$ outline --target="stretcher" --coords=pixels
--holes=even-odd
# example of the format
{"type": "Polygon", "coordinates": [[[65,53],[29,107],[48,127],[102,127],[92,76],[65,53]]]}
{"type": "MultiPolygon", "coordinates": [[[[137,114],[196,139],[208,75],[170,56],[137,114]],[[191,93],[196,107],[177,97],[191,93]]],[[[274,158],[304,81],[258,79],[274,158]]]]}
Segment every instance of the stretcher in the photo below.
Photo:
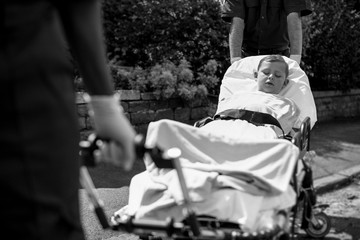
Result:
{"type": "MultiPolygon", "coordinates": [[[[199,131],[163,120],[157,127],[152,127],[154,133],[148,132],[148,136],[137,142],[137,154],[156,174],[149,177],[148,172],[134,177],[130,186],[129,205],[121,209],[112,216],[110,221],[103,213],[101,203],[93,187],[85,166],[81,170],[81,181],[95,207],[95,211],[103,227],[115,230],[123,230],[136,234],[142,239],[288,239],[294,236],[296,225],[296,219],[301,219],[301,226],[311,237],[323,237],[330,231],[330,220],[316,204],[316,196],[312,183],[311,164],[309,160],[310,132],[316,121],[316,110],[309,83],[305,73],[300,68],[295,61],[286,58],[290,68],[289,84],[280,94],[292,99],[302,111],[294,126],[293,134],[280,139],[268,139],[257,141],[244,138],[238,141],[226,141],[219,154],[227,153],[227,164],[208,164],[188,161],[188,159],[204,156],[209,163],[213,156],[217,156],[217,151],[204,155],[212,146],[201,146],[204,142],[220,146],[224,139],[213,139],[209,141],[190,140],[189,136],[194,139],[199,138],[197,134],[187,134],[199,131]],[[239,153],[247,155],[239,161],[228,161],[239,153]],[[146,185],[154,176],[161,180],[154,184],[146,185]],[[186,137],[180,141],[175,137],[179,134],[186,137]],[[196,149],[197,154],[190,154],[188,149],[196,149]],[[171,138],[165,138],[170,132],[171,138]]],[[[262,56],[257,56],[235,62],[227,71],[222,82],[219,100],[234,93],[239,89],[251,92],[255,87],[252,74],[262,56]]],[[[96,147],[96,142],[82,144],[81,157],[90,163],[92,152],[96,147]]]]}

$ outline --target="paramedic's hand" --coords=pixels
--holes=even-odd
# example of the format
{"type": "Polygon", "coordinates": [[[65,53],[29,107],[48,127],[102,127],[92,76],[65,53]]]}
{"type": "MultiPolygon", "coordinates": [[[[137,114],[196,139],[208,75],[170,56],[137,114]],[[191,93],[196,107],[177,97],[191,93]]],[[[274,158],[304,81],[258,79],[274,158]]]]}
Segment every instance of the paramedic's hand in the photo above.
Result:
{"type": "Polygon", "coordinates": [[[95,96],[87,97],[88,107],[89,105],[89,112],[93,119],[95,131],[100,138],[108,140],[100,149],[100,156],[98,152],[97,157],[106,162],[110,162],[116,166],[120,166],[127,170],[131,169],[135,160],[135,143],[134,145],[135,131],[124,114],[118,96],[103,96],[95,96]]]}
{"type": "Polygon", "coordinates": [[[231,64],[232,64],[237,61],[243,59],[240,57],[232,57],[231,60],[231,64]]]}
{"type": "Polygon", "coordinates": [[[290,59],[295,60],[300,66],[301,60],[301,55],[290,55],[290,59]]]}

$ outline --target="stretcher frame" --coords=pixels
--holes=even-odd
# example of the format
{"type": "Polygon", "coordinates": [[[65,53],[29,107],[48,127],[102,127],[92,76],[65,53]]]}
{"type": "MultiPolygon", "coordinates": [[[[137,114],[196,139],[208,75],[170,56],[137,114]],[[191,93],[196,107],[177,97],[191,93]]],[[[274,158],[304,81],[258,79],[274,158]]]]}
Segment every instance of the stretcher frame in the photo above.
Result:
{"type": "MultiPolygon", "coordinates": [[[[81,150],[80,155],[82,162],[80,173],[80,181],[87,194],[92,205],[95,213],[103,229],[111,229],[115,231],[124,231],[137,235],[142,239],[162,239],[162,237],[177,240],[211,239],[222,240],[230,239],[235,240],[262,239],[289,239],[295,235],[295,218],[302,217],[302,227],[310,236],[317,238],[323,238],[329,231],[331,226],[329,218],[321,211],[314,211],[316,201],[314,198],[314,190],[311,178],[306,187],[297,181],[302,173],[295,168],[293,173],[293,187],[298,196],[303,196],[297,198],[296,206],[291,210],[291,217],[287,212],[283,211],[278,212],[276,225],[271,229],[265,231],[248,233],[239,228],[239,224],[231,222],[219,220],[206,216],[197,216],[193,210],[179,159],[181,152],[178,148],[174,148],[164,151],[158,148],[146,148],[144,145],[144,138],[137,135],[136,146],[136,151],[138,159],[142,159],[145,154],[149,154],[155,164],[159,168],[171,168],[176,169],[184,199],[183,205],[185,220],[181,222],[176,222],[170,217],[166,221],[136,219],[128,216],[112,218],[110,222],[103,209],[103,204],[93,184],[87,169],[96,165],[93,155],[101,139],[95,138],[90,141],[84,141],[80,143],[81,150]],[[298,216],[299,205],[302,209],[302,216],[298,216]],[[291,225],[290,232],[286,229],[291,225]]],[[[293,144],[299,148],[299,155],[298,159],[303,162],[305,169],[311,169],[307,162],[303,161],[305,155],[310,149],[310,118],[306,118],[302,123],[300,128],[290,140],[293,144]]]]}
{"type": "Polygon", "coordinates": [[[317,238],[322,238],[328,234],[331,228],[331,219],[322,211],[328,207],[328,205],[317,205],[316,198],[316,192],[313,183],[313,179],[311,167],[311,162],[305,161],[306,154],[310,152],[310,137],[311,127],[310,118],[308,117],[304,119],[298,132],[290,139],[293,144],[298,147],[300,151],[299,156],[299,160],[301,161],[303,168],[303,172],[297,170],[298,166],[297,164],[293,177],[293,185],[298,197],[297,197],[295,206],[292,210],[293,215],[292,218],[292,227],[291,232],[294,236],[296,224],[296,219],[300,219],[301,223],[300,228],[304,230],[310,237],[317,238]],[[302,183],[298,183],[298,179],[302,179],[302,183]],[[299,215],[299,209],[302,210],[299,215]]]}

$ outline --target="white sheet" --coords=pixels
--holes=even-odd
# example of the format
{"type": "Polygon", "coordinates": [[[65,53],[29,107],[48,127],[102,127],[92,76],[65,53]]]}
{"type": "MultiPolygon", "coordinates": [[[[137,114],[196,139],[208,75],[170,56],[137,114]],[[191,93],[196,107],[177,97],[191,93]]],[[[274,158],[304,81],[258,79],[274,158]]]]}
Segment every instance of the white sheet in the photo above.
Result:
{"type": "MultiPolygon", "coordinates": [[[[294,204],[296,197],[295,193],[290,186],[284,193],[276,195],[272,194],[255,195],[242,191],[235,190],[231,188],[219,188],[209,192],[202,201],[194,201],[191,205],[192,209],[199,215],[206,215],[215,217],[220,220],[230,221],[241,224],[243,230],[252,231],[257,231],[264,228],[264,222],[259,222],[263,215],[268,214],[273,214],[279,210],[290,209],[294,204]]],[[[150,174],[144,172],[135,176],[131,181],[129,199],[129,204],[114,214],[121,215],[132,215],[137,218],[146,219],[166,220],[169,217],[173,217],[177,221],[183,220],[184,216],[183,208],[177,203],[171,195],[166,193],[166,190],[163,185],[155,185],[150,174]]],[[[274,224],[273,219],[271,219],[265,224],[274,224]]]]}
{"type": "MultiPolygon", "coordinates": [[[[299,152],[297,148],[287,140],[279,139],[259,139],[251,140],[237,136],[233,137],[215,133],[202,128],[198,128],[170,120],[162,120],[150,123],[148,131],[146,145],[150,147],[155,145],[165,149],[176,147],[183,151],[180,159],[191,199],[198,214],[206,214],[241,223],[249,229],[254,229],[261,211],[277,208],[285,209],[295,204],[295,194],[289,185],[293,170],[297,160],[299,152]]],[[[145,159],[147,170],[133,178],[130,185],[129,206],[119,211],[130,215],[134,214],[137,218],[147,218],[164,219],[171,216],[178,220],[183,218],[181,204],[183,199],[176,171],[167,169],[158,169],[150,159],[145,159]]],[[[252,124],[243,121],[246,128],[252,124]]]]}
{"type": "MultiPolygon", "coordinates": [[[[301,123],[306,117],[310,117],[311,121],[311,129],[317,121],[316,107],[307,75],[305,73],[300,67],[297,62],[284,56],[285,61],[289,64],[289,84],[278,94],[292,100],[293,100],[300,110],[299,118],[296,122],[295,127],[299,127],[301,123]]],[[[256,91],[257,87],[253,73],[257,70],[258,63],[265,55],[259,56],[247,57],[233,63],[226,72],[223,78],[220,90],[219,101],[228,97],[238,91],[247,91],[249,92],[256,91]]]]}

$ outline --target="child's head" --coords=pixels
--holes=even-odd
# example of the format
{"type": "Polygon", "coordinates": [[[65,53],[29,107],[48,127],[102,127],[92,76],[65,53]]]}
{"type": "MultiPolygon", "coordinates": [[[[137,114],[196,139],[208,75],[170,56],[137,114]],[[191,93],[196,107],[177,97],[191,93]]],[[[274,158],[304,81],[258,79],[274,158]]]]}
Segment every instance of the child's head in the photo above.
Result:
{"type": "Polygon", "coordinates": [[[255,72],[255,78],[257,78],[258,86],[258,90],[268,93],[277,94],[287,85],[289,80],[287,78],[289,73],[289,69],[288,65],[282,56],[278,55],[270,55],[261,59],[258,66],[257,72],[255,72]]]}

